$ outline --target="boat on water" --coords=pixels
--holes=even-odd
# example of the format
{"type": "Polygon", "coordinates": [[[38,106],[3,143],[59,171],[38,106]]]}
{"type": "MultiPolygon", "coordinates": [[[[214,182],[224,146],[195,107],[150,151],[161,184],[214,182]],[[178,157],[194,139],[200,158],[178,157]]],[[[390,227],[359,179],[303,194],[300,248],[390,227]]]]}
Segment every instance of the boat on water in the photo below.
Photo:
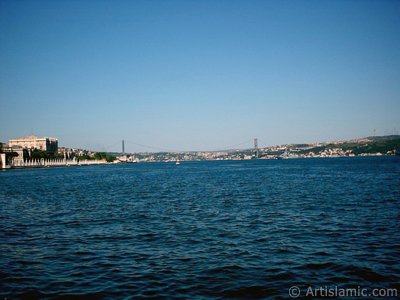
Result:
{"type": "Polygon", "coordinates": [[[178,165],[180,165],[180,160],[176,160],[175,164],[178,165]]]}

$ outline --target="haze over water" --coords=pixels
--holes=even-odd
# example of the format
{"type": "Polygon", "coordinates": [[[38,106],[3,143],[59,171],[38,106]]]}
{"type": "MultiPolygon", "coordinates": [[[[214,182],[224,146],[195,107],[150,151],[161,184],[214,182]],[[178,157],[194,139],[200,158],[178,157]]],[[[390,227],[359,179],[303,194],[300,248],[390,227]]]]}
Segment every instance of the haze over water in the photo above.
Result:
{"type": "Polygon", "coordinates": [[[0,242],[1,246],[0,267],[0,297],[15,298],[56,298],[64,296],[94,297],[98,298],[149,297],[214,299],[219,298],[288,298],[288,288],[295,285],[300,287],[334,285],[345,287],[355,286],[399,289],[400,271],[400,160],[397,156],[376,158],[346,158],[328,159],[185,162],[178,166],[168,163],[153,163],[61,168],[13,170],[0,173],[0,242]]]}

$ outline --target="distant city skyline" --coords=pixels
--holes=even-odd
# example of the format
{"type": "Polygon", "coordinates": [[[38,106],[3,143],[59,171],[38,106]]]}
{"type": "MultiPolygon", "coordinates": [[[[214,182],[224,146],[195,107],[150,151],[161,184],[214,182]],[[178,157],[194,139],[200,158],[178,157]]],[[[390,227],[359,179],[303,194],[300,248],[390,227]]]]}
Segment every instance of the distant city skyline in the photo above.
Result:
{"type": "Polygon", "coordinates": [[[230,146],[243,144],[242,148],[252,148],[253,138],[258,138],[260,147],[291,143],[306,143],[357,138],[375,135],[398,134],[400,129],[400,1],[61,1],[0,1],[0,142],[32,134],[59,138],[59,145],[101,151],[119,151],[124,138],[127,152],[167,150],[172,151],[218,150],[230,146]]]}

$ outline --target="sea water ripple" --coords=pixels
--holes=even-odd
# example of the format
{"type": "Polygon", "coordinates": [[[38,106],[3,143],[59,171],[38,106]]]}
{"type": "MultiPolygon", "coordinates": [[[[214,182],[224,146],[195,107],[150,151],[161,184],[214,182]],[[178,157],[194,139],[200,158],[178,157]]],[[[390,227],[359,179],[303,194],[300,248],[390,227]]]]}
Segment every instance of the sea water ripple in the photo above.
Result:
{"type": "Polygon", "coordinates": [[[376,158],[300,159],[275,161],[257,160],[252,161],[184,162],[179,166],[168,163],[152,163],[60,168],[13,170],[0,173],[0,298],[47,298],[54,299],[66,297],[123,298],[213,299],[234,298],[252,299],[287,298],[290,286],[351,286],[400,288],[400,160],[397,156],[376,158]]]}

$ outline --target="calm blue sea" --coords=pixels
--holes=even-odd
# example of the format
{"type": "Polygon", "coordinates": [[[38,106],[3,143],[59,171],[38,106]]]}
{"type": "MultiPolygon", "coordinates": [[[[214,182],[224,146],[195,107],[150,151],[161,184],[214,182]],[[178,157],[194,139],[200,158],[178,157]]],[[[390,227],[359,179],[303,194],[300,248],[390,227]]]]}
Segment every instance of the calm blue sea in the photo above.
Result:
{"type": "Polygon", "coordinates": [[[17,299],[74,297],[78,298],[113,299],[127,298],[206,299],[240,298],[244,299],[287,298],[289,288],[295,285],[302,289],[318,286],[400,288],[400,157],[381,157],[377,158],[354,158],[192,162],[183,162],[179,165],[168,163],[152,163],[40,169],[11,170],[0,172],[0,298],[17,299]]]}

